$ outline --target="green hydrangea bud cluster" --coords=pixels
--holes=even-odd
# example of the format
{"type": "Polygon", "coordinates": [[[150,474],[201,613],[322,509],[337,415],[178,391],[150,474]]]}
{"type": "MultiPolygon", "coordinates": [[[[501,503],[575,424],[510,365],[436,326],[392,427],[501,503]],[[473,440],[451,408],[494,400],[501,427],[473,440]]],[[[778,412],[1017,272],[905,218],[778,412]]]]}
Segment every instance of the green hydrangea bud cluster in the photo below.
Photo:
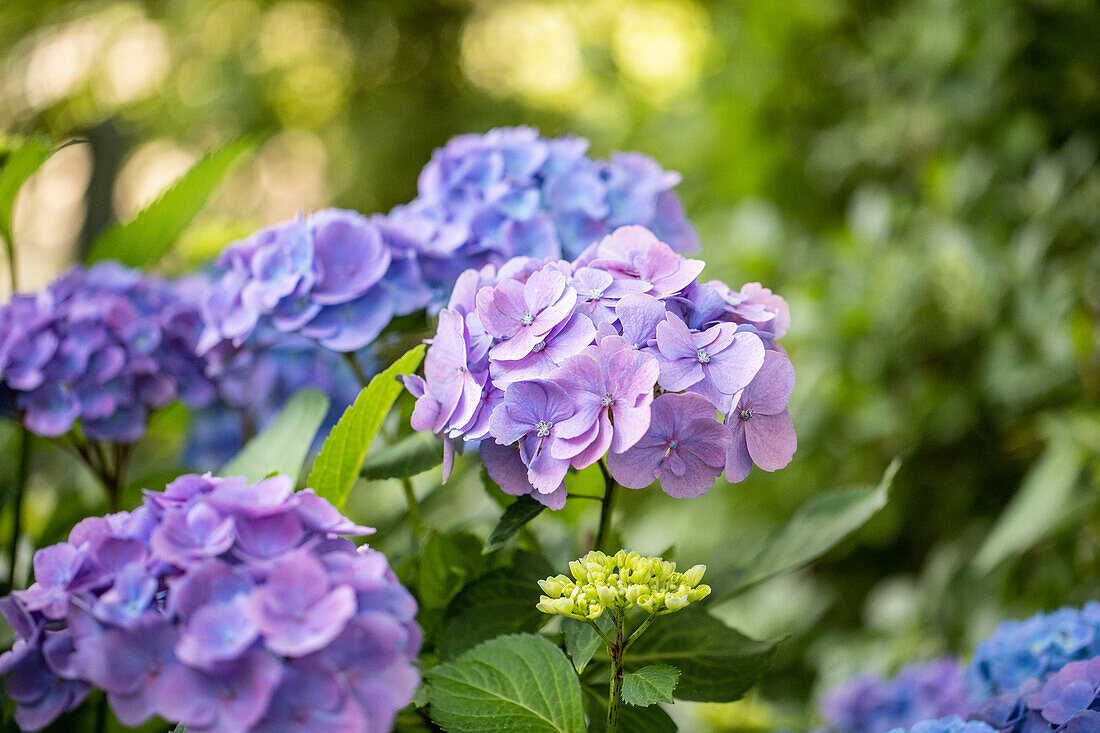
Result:
{"type": "Polygon", "coordinates": [[[536,607],[544,613],[561,615],[580,620],[594,620],[607,608],[621,614],[636,606],[653,615],[672,613],[706,597],[711,591],[709,586],[700,584],[706,565],[697,565],[684,572],[677,572],[675,563],[665,561],[658,557],[643,557],[639,553],[620,550],[612,556],[596,550],[568,564],[573,578],[561,574],[538,582],[544,593],[536,607]]]}

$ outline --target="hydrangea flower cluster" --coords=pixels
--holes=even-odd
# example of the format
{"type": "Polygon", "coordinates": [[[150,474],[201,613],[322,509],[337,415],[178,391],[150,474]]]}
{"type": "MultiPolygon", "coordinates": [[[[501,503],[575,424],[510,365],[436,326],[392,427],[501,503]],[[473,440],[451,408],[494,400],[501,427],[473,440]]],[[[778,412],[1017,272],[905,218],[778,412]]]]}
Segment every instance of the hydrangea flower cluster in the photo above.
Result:
{"type": "Polygon", "coordinates": [[[149,492],[138,510],[82,520],[64,542],[38,551],[34,558],[35,584],[1,600],[0,608],[19,636],[12,650],[0,657],[0,674],[8,674],[6,694],[17,703],[16,721],[24,730],[37,730],[80,703],[92,687],[103,689],[119,722],[133,727],[156,715],[198,731],[287,730],[389,731],[397,710],[408,704],[419,677],[412,664],[421,642],[414,599],[397,581],[384,556],[364,546],[357,549],[346,537],[367,535],[374,530],[356,525],[309,489],[294,494],[289,478],[277,475],[250,486],[244,479],[185,475],[158,492],[149,492]]]}
{"type": "MultiPolygon", "coordinates": [[[[192,413],[184,454],[186,465],[204,470],[222,466],[238,452],[249,438],[265,429],[293,395],[306,388],[318,390],[327,395],[330,401],[329,411],[317,435],[325,436],[362,389],[358,379],[341,355],[323,348],[305,337],[275,332],[270,326],[261,326],[252,334],[244,348],[225,352],[221,360],[211,362],[209,369],[215,376],[218,398],[216,403],[192,413]]],[[[376,370],[367,362],[368,349],[355,355],[364,373],[372,373],[376,370]]]]}
{"type": "MultiPolygon", "coordinates": [[[[890,679],[868,675],[857,677],[826,696],[821,705],[822,714],[830,729],[847,733],[878,733],[895,728],[899,730],[925,720],[938,719],[953,715],[965,715],[971,707],[962,664],[952,657],[907,665],[890,679]]],[[[948,726],[944,731],[953,730],[948,726]]]]}
{"type": "Polygon", "coordinates": [[[978,721],[966,721],[956,715],[952,715],[936,720],[926,720],[918,722],[907,730],[901,727],[895,728],[888,733],[997,733],[988,724],[978,721]]]}
{"type": "Polygon", "coordinates": [[[564,478],[569,468],[583,469],[607,455],[607,468],[621,485],[641,489],[659,479],[665,492],[679,498],[699,496],[709,489],[724,469],[732,481],[744,480],[753,464],[771,472],[788,464],[796,448],[796,439],[787,404],[794,385],[793,367],[775,342],[786,333],[790,318],[784,299],[753,283],[736,292],[721,282],[699,283],[704,262],[682,256],[642,226],[624,226],[588,248],[574,261],[516,258],[501,266],[470,270],[460,275],[447,309],[443,309],[425,361],[425,377],[408,377],[405,384],[417,398],[411,425],[445,436],[447,476],[456,441],[480,442],[481,455],[492,479],[508,494],[529,494],[552,509],[562,508],[566,498],[564,478]]]}
{"type": "Polygon", "coordinates": [[[144,433],[149,412],[179,398],[195,408],[211,403],[215,395],[214,385],[204,374],[204,362],[194,353],[201,323],[191,281],[169,282],[107,261],[88,268],[74,267],[37,293],[17,295],[0,309],[0,403],[17,414],[32,433],[53,438],[69,432],[77,422],[90,440],[123,444],[136,442],[144,433]]]}
{"type": "Polygon", "coordinates": [[[657,557],[644,557],[635,552],[620,551],[610,556],[598,551],[592,551],[580,559],[569,563],[571,578],[563,574],[538,581],[543,593],[537,606],[538,610],[548,614],[562,615],[579,620],[595,620],[608,608],[620,616],[636,606],[652,615],[661,615],[675,612],[710,595],[710,586],[700,584],[706,565],[697,565],[682,573],[676,571],[676,564],[657,557]]]}
{"type": "Polygon", "coordinates": [[[1028,619],[1003,623],[989,638],[978,645],[966,674],[967,681],[976,696],[981,698],[999,695],[1016,690],[1028,679],[1044,680],[1069,663],[1100,656],[1100,602],[1091,602],[1079,609],[1066,607],[1047,613],[1040,613],[1028,619]]]}
{"type": "Polygon", "coordinates": [[[1038,679],[1029,680],[1016,692],[994,697],[978,707],[970,717],[986,722],[999,731],[1010,733],[1093,733],[1100,730],[1100,656],[1087,660],[1068,663],[1044,682],[1038,679]]]}
{"type": "Polygon", "coordinates": [[[587,157],[588,141],[576,137],[544,138],[533,127],[497,128],[487,133],[457,136],[435,152],[419,176],[417,197],[409,205],[396,208],[390,217],[403,224],[430,225],[419,255],[421,269],[430,287],[445,299],[457,277],[466,269],[500,264],[518,255],[544,259],[575,258],[588,246],[622,225],[645,225],[678,252],[697,250],[698,239],[673,189],[680,181],[679,174],[666,171],[654,160],[640,153],[614,153],[608,161],[587,157]]]}

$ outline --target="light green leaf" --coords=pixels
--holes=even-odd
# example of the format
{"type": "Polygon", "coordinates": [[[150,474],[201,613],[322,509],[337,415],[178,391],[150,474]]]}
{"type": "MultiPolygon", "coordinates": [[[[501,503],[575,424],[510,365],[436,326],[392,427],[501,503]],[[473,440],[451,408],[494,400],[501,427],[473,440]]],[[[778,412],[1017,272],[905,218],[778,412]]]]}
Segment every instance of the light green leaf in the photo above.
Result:
{"type": "Polygon", "coordinates": [[[673,694],[680,676],[680,671],[674,667],[662,664],[645,666],[624,676],[622,691],[622,700],[630,705],[645,707],[659,703],[673,703],[673,694]]]}
{"type": "Polygon", "coordinates": [[[716,573],[709,582],[717,589],[716,598],[725,599],[773,577],[796,570],[827,552],[864,524],[886,505],[890,485],[901,461],[895,459],[887,469],[879,484],[873,488],[855,488],[833,491],[815,496],[800,507],[788,522],[772,533],[759,551],[743,569],[737,570],[728,580],[716,573]]]}
{"type": "Polygon", "coordinates": [[[485,552],[490,552],[501,547],[527,524],[547,508],[529,495],[523,495],[507,507],[496,526],[485,542],[485,552]]]}
{"type": "Polygon", "coordinates": [[[315,390],[303,390],[293,396],[266,429],[247,443],[237,456],[220,471],[221,476],[245,476],[249,482],[256,482],[273,473],[285,474],[296,481],[317,432],[328,412],[329,400],[324,394],[315,390]]]}
{"type": "Polygon", "coordinates": [[[1019,489],[995,524],[974,559],[974,566],[980,573],[987,573],[1003,561],[1024,551],[1054,531],[1069,518],[1081,516],[1082,507],[1095,500],[1093,496],[1074,497],[1074,489],[1084,465],[1084,452],[1071,436],[1055,432],[1041,455],[1028,470],[1019,489]]]}
{"type": "MultiPolygon", "coordinates": [[[[678,727],[661,706],[637,707],[620,704],[618,733],[676,733],[678,727]]],[[[585,709],[589,719],[589,733],[604,733],[606,728],[608,690],[606,685],[599,689],[587,683],[582,683],[585,709]]]]}
{"type": "Polygon", "coordinates": [[[449,733],[511,733],[518,731],[533,733],[584,733],[585,728],[580,685],[576,674],[562,652],[545,638],[530,634],[498,637],[464,653],[454,661],[442,664],[426,672],[431,718],[449,733]]]}
{"type": "Polygon", "coordinates": [[[680,699],[710,702],[731,702],[740,698],[759,681],[771,662],[775,649],[775,643],[752,640],[701,610],[688,609],[677,613],[659,617],[627,652],[625,663],[626,671],[636,671],[648,665],[665,664],[676,667],[681,673],[675,696],[680,699]]]}
{"type": "Polygon", "coordinates": [[[307,482],[319,495],[329,500],[338,508],[342,508],[363,465],[365,457],[384,419],[403,388],[397,376],[414,372],[423,358],[426,347],[422,344],[410,350],[382,373],[375,376],[346,411],[323,444],[321,452],[314,463],[307,482]]]}
{"type": "Polygon", "coordinates": [[[484,641],[501,635],[537,631],[551,618],[536,609],[540,591],[537,581],[551,574],[553,569],[543,557],[518,551],[511,567],[493,571],[464,588],[449,605],[437,643],[437,651],[443,658],[452,658],[484,641]]]}
{"type": "Polygon", "coordinates": [[[253,145],[253,141],[239,141],[210,152],[201,159],[158,198],[128,222],[111,227],[92,244],[87,255],[89,263],[104,259],[114,259],[132,267],[148,267],[155,264],[170,251],[186,228],[200,211],[216,187],[236,160],[253,145]]]}
{"type": "Polygon", "coordinates": [[[25,182],[45,161],[51,153],[51,145],[47,139],[40,137],[32,137],[24,141],[7,156],[0,171],[0,234],[9,249],[12,245],[11,232],[14,204],[17,193],[25,182]]]}
{"type": "MultiPolygon", "coordinates": [[[[574,619],[564,618],[562,622],[562,630],[566,649],[579,675],[583,672],[597,651],[606,647],[604,642],[591,624],[574,619]]],[[[609,636],[615,634],[608,616],[604,613],[595,621],[602,631],[609,636]]]]}
{"type": "Polygon", "coordinates": [[[442,445],[439,439],[427,432],[414,433],[383,449],[373,452],[368,455],[360,473],[364,479],[374,480],[411,477],[442,464],[442,445]]]}
{"type": "Polygon", "coordinates": [[[421,606],[426,609],[443,609],[465,585],[479,574],[482,564],[479,538],[467,533],[444,534],[433,532],[428,538],[419,560],[418,585],[418,596],[421,606]]]}

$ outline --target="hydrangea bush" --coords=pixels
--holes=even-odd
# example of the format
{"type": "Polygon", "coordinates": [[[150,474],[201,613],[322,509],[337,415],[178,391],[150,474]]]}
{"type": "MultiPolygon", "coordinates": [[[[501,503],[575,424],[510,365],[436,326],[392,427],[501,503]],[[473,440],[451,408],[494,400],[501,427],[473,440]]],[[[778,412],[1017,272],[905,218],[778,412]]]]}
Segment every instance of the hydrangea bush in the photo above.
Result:
{"type": "Polygon", "coordinates": [[[5,692],[16,703],[15,720],[24,730],[38,730],[81,702],[93,686],[106,692],[111,709],[123,725],[136,726],[156,715],[200,731],[283,730],[387,731],[397,711],[408,703],[419,678],[413,662],[421,644],[414,599],[398,582],[383,555],[346,539],[374,531],[355,524],[309,489],[293,493],[291,480],[280,475],[249,485],[245,479],[186,474],[158,492],[147,492],[142,505],[133,511],[86,519],[72,529],[68,541],[39,550],[34,557],[35,584],[2,599],[0,609],[19,636],[14,648],[0,657],[0,674],[8,674],[5,692]]]}

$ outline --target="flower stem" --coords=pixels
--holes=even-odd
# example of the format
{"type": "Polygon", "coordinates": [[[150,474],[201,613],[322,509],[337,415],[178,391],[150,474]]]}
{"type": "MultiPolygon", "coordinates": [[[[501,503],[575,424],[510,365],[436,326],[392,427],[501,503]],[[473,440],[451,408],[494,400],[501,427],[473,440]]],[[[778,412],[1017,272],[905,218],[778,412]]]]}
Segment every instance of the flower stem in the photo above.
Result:
{"type": "Polygon", "coordinates": [[[605,546],[609,537],[613,506],[617,484],[602,461],[597,465],[599,465],[605,481],[605,491],[602,501],[599,525],[593,549],[606,551],[605,546]]]}
{"type": "Polygon", "coordinates": [[[18,431],[19,451],[15,488],[13,499],[13,524],[9,550],[9,571],[6,590],[10,591],[16,587],[16,574],[19,543],[22,527],[22,512],[24,495],[29,476],[30,456],[30,447],[31,441],[29,432],[20,420],[18,431]]]}
{"type": "Polygon", "coordinates": [[[367,387],[370,381],[370,380],[363,371],[357,361],[353,352],[343,352],[344,359],[363,388],[367,387]]]}
{"type": "Polygon", "coordinates": [[[411,479],[405,476],[402,480],[402,484],[408,507],[408,520],[415,539],[422,533],[422,527],[419,517],[419,508],[417,499],[411,479]]]}
{"type": "Polygon", "coordinates": [[[617,614],[612,616],[615,626],[615,642],[609,649],[612,667],[608,701],[608,713],[606,729],[606,733],[616,733],[618,725],[623,679],[623,658],[625,649],[623,620],[622,616],[617,614]]]}
{"type": "Polygon", "coordinates": [[[631,635],[627,640],[623,648],[624,653],[649,627],[657,617],[656,614],[651,614],[631,635]]]}

